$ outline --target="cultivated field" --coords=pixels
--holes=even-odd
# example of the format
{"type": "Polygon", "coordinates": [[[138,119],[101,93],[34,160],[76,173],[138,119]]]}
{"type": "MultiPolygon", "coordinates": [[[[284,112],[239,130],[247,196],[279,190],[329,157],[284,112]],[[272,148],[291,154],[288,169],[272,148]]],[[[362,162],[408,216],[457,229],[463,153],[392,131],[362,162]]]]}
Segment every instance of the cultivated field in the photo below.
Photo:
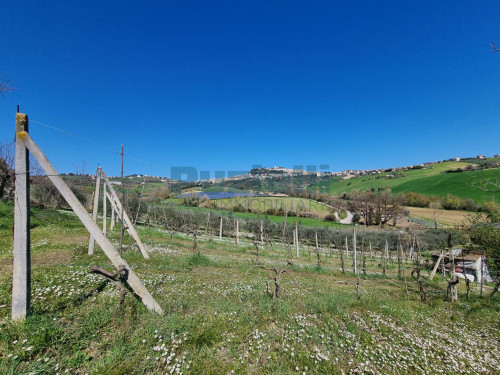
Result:
{"type": "Polygon", "coordinates": [[[448,226],[454,226],[463,225],[467,218],[472,213],[464,211],[447,210],[416,207],[405,207],[404,209],[410,212],[410,217],[414,217],[426,219],[434,222],[434,218],[438,222],[436,223],[448,226]]]}
{"type": "MultiPolygon", "coordinates": [[[[238,247],[231,238],[208,238],[203,232],[198,235],[198,249],[193,251],[193,236],[180,233],[171,235],[154,228],[139,228],[139,234],[151,252],[151,260],[143,259],[135,247],[130,246],[123,255],[165,311],[163,316],[150,312],[128,292],[122,305],[118,306],[119,294],[113,285],[88,271],[91,265],[105,266],[110,263],[98,248],[94,257],[87,256],[87,233],[72,214],[36,211],[33,218],[32,240],[33,262],[33,313],[22,325],[10,322],[11,258],[12,254],[11,219],[3,208],[0,226],[0,374],[86,374],[321,374],[364,373],[409,374],[432,373],[497,373],[500,363],[499,295],[489,299],[491,288],[487,285],[484,298],[479,298],[479,287],[473,284],[469,301],[465,297],[465,284],[459,283],[459,303],[445,302],[446,284],[439,275],[432,281],[426,280],[427,270],[422,270],[426,301],[421,303],[417,280],[410,276],[412,265],[406,262],[403,276],[399,278],[395,257],[388,261],[386,275],[382,274],[380,253],[365,254],[366,274],[360,273],[359,300],[356,296],[356,278],[352,272],[352,256],[344,256],[345,274],[341,269],[340,253],[320,243],[320,265],[313,247],[301,246],[299,260],[295,256],[281,279],[281,298],[273,300],[266,292],[266,282],[272,291],[275,285],[268,277],[272,272],[256,267],[256,263],[268,268],[285,267],[286,248],[276,243],[260,251],[257,258],[255,246],[244,238],[238,247]]],[[[111,242],[118,244],[117,230],[110,233],[111,242]]],[[[364,257],[359,254],[359,268],[364,257]]]]}

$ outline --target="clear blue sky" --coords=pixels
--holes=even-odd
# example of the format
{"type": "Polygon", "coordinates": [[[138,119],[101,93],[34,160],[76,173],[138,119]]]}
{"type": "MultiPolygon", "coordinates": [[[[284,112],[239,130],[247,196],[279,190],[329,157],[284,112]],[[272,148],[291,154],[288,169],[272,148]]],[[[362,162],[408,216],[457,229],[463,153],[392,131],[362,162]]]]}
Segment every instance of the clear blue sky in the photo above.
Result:
{"type": "MultiPolygon", "coordinates": [[[[171,166],[190,166],[202,171],[249,170],[254,164],[291,166],[329,164],[331,170],[379,168],[412,164],[458,156],[500,153],[500,53],[492,54],[488,43],[495,39],[500,47],[500,0],[461,1],[358,1],[354,0],[306,1],[58,1],[1,1],[0,6],[0,74],[9,75],[17,90],[0,102],[0,140],[12,140],[16,104],[35,121],[44,122],[117,150],[125,143],[125,155],[155,163],[154,167],[126,158],[125,173],[169,175],[171,166]]],[[[30,133],[60,172],[73,172],[73,164],[85,161],[91,173],[99,162],[109,174],[119,174],[120,158],[112,153],[32,122],[30,133]]]]}

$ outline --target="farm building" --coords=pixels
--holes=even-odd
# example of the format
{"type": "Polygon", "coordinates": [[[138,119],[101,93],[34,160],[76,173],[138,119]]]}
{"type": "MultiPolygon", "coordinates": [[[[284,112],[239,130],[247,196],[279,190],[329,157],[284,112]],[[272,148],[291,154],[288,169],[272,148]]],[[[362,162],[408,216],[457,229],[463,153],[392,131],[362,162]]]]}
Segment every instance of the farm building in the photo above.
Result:
{"type": "MultiPolygon", "coordinates": [[[[463,249],[452,249],[455,263],[455,271],[458,277],[462,278],[466,277],[475,282],[480,282],[483,277],[485,282],[493,282],[486,263],[480,254],[464,254],[463,249]]],[[[451,264],[449,253],[444,253],[444,259],[445,271],[449,271],[451,264]]],[[[438,252],[433,252],[432,257],[435,264],[439,259],[441,254],[438,252]]]]}

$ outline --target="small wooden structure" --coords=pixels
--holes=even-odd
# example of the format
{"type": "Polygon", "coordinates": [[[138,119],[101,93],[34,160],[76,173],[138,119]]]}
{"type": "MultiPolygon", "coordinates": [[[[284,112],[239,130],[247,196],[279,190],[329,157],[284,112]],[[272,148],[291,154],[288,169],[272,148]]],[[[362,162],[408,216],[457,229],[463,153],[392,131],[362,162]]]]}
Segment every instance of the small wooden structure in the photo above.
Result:
{"type": "MultiPolygon", "coordinates": [[[[488,267],[481,254],[465,254],[462,249],[452,249],[455,266],[455,272],[457,277],[462,278],[468,277],[471,281],[478,282],[492,282],[492,279],[489,273],[488,267]]],[[[446,271],[450,272],[451,262],[451,257],[448,251],[443,254],[439,252],[431,253],[435,268],[438,266],[442,259],[446,271]]]]}

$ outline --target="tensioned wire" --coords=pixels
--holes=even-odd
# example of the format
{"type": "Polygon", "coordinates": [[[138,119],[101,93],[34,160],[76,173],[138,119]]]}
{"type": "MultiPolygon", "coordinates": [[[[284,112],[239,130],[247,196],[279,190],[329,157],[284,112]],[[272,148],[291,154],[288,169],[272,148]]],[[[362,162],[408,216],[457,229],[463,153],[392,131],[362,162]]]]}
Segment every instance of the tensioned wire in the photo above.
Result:
{"type": "MultiPolygon", "coordinates": [[[[117,155],[121,155],[121,151],[118,151],[111,148],[95,142],[84,137],[75,134],[63,129],[41,122],[33,120],[28,120],[32,123],[38,124],[66,135],[95,146],[117,155]]],[[[131,160],[153,167],[162,168],[160,169],[167,170],[161,166],[148,161],[129,156],[124,155],[124,158],[131,160]]]]}

